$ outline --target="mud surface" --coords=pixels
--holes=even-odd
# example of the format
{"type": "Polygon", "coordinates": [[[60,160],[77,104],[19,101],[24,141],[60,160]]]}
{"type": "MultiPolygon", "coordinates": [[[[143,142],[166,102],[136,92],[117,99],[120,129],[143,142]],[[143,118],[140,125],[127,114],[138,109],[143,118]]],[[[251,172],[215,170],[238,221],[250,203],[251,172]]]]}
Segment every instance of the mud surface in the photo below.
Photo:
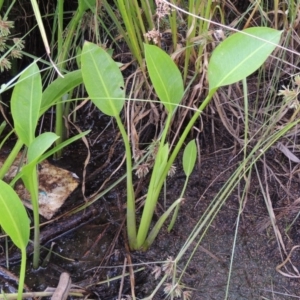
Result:
{"type": "MultiPolygon", "coordinates": [[[[97,201],[89,208],[93,210],[92,217],[83,224],[77,224],[66,232],[50,238],[43,245],[42,258],[46,259],[51,243],[55,242],[49,261],[43,262],[44,266],[33,271],[29,262],[26,284],[33,291],[41,291],[50,286],[55,287],[62,272],[66,271],[70,273],[74,284],[87,290],[91,299],[130,299],[131,291],[129,276],[121,276],[129,270],[123,267],[125,262],[130,265],[130,257],[135,269],[135,291],[137,299],[144,299],[153,292],[165,272],[162,268],[168,258],[174,258],[179,254],[187,239],[201,217],[206,216],[205,211],[216,195],[224,185],[238,165],[239,157],[234,158],[232,142],[227,133],[220,127],[215,136],[217,149],[213,148],[212,134],[209,132],[199,140],[201,147],[201,161],[192,174],[185,196],[185,203],[181,206],[179,216],[172,232],[168,234],[165,226],[152,246],[147,252],[126,252],[125,214],[124,207],[126,190],[122,183],[97,201]],[[156,280],[157,271],[162,271],[156,280]]],[[[282,259],[265,203],[257,178],[252,176],[250,190],[238,222],[241,195],[245,187],[244,181],[233,191],[214,219],[209,217],[212,222],[208,228],[204,228],[179,261],[177,265],[176,279],[180,278],[182,288],[181,299],[188,299],[188,290],[192,293],[191,299],[224,299],[228,288],[228,299],[300,299],[299,278],[289,278],[277,272],[276,268],[287,256],[283,254],[282,259]],[[202,242],[197,246],[198,238],[205,232],[202,242]]],[[[91,145],[91,160],[87,169],[86,195],[92,195],[111,174],[123,158],[123,146],[116,138],[117,133],[110,124],[99,138],[95,132],[102,132],[110,119],[98,123],[87,117],[82,124],[82,129],[93,127],[94,133],[88,138],[91,145]],[[110,147],[116,147],[112,155],[110,147]]],[[[299,184],[297,180],[281,180],[288,188],[289,194],[270,176],[268,180],[269,192],[275,213],[278,227],[282,235],[287,254],[299,241],[299,229],[297,219],[289,231],[284,231],[297,215],[298,211],[299,184]]],[[[81,176],[86,149],[81,142],[68,148],[62,160],[53,163],[76,173],[81,176]]],[[[179,197],[185,178],[179,159],[176,174],[168,179],[166,201],[168,206],[179,197]]],[[[68,200],[58,215],[69,211],[84,202],[80,188],[68,200]]],[[[294,267],[288,266],[289,274],[296,274],[299,267],[299,252],[296,248],[290,257],[294,267]]],[[[7,292],[13,292],[14,284],[6,275],[0,273],[0,285],[7,292]]],[[[171,286],[172,278],[168,278],[152,299],[166,299],[164,290],[171,286]]],[[[160,199],[154,220],[164,211],[164,200],[160,199]]],[[[18,275],[19,263],[11,260],[11,272],[18,275]]],[[[2,266],[6,267],[3,258],[5,254],[4,238],[0,239],[1,246],[2,266]]],[[[124,173],[122,167],[109,182],[112,182],[124,173]]],[[[9,256],[13,257],[17,250],[9,244],[9,256]]],[[[142,183],[142,191],[146,192],[147,182],[146,178],[142,183]]],[[[42,232],[55,225],[56,220],[52,224],[43,226],[42,232]]],[[[264,167],[258,164],[261,173],[264,167]]]]}

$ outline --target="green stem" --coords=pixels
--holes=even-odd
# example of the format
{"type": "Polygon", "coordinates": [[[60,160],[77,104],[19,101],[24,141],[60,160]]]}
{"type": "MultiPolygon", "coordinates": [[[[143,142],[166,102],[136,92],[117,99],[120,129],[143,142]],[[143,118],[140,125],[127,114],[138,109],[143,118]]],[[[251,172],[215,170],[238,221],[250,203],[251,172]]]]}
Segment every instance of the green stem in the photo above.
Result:
{"type": "Polygon", "coordinates": [[[131,158],[132,160],[131,150],[130,146],[129,139],[119,115],[117,115],[116,120],[124,142],[126,154],[126,158],[127,180],[127,231],[130,249],[136,249],[136,226],[135,205],[135,199],[133,187],[132,176],[132,163],[131,158]]]}
{"type": "MultiPolygon", "coordinates": [[[[174,225],[177,218],[180,206],[181,203],[179,203],[176,207],[173,214],[171,221],[168,227],[168,231],[169,233],[172,229],[174,225]]],[[[180,195],[180,198],[178,199],[182,199],[186,189],[188,183],[189,177],[190,176],[187,176],[185,181],[184,186],[180,195]]]]}
{"type": "Polygon", "coordinates": [[[34,222],[34,247],[33,262],[33,266],[36,270],[39,266],[40,250],[40,238],[39,217],[39,203],[38,194],[39,196],[38,189],[38,181],[37,166],[34,166],[27,178],[26,178],[24,182],[26,186],[30,193],[31,198],[31,202],[33,210],[34,222]]]}
{"type": "MultiPolygon", "coordinates": [[[[216,89],[212,89],[208,95],[190,121],[186,127],[174,149],[163,171],[160,175],[159,179],[156,178],[156,166],[159,167],[155,162],[155,164],[149,187],[146,201],[141,221],[138,232],[137,239],[137,249],[141,248],[145,241],[150,225],[155,207],[163,184],[167,176],[168,172],[176,158],[186,138],[192,127],[202,112],[208,104],[216,91],[216,89]]],[[[161,144],[159,151],[162,148],[161,144]]]]}
{"type": "Polygon", "coordinates": [[[0,179],[3,179],[6,174],[11,166],[15,160],[21,149],[23,145],[23,143],[20,138],[19,140],[18,138],[17,142],[7,158],[4,163],[0,169],[0,179]]]}
{"type": "MultiPolygon", "coordinates": [[[[63,0],[59,0],[58,11],[59,15],[58,20],[58,49],[60,54],[58,57],[58,67],[61,71],[65,69],[66,63],[69,53],[74,34],[79,23],[80,22],[85,11],[78,8],[74,16],[71,20],[68,26],[68,33],[64,42],[62,40],[62,28],[63,12],[64,14],[63,7],[63,0]]],[[[64,133],[63,115],[64,113],[64,102],[63,98],[61,102],[60,100],[56,105],[55,133],[60,137],[56,142],[56,145],[58,145],[64,141],[65,134],[64,133]]],[[[62,149],[55,154],[58,159],[62,154],[62,149]]]]}
{"type": "Polygon", "coordinates": [[[181,198],[177,200],[167,209],[169,210],[165,211],[156,223],[155,225],[147,237],[147,238],[142,246],[142,250],[146,251],[151,244],[152,244],[166,220],[174,209],[174,208],[179,207],[180,203],[182,202],[182,198],[181,198]]]}
{"type": "MultiPolygon", "coordinates": [[[[57,8],[58,12],[58,25],[57,34],[58,54],[59,52],[58,59],[58,67],[60,71],[64,68],[65,64],[64,60],[65,58],[65,53],[63,53],[63,20],[64,10],[63,6],[64,4],[64,0],[59,0],[57,8]]],[[[63,117],[64,105],[63,101],[59,101],[56,105],[55,131],[59,138],[56,142],[56,146],[63,142],[64,138],[64,132],[63,117]]],[[[60,158],[62,154],[62,150],[58,151],[57,150],[56,157],[60,158]]]]}
{"type": "MultiPolygon", "coordinates": [[[[175,160],[187,136],[192,128],[192,127],[200,115],[209,103],[215,93],[217,89],[214,89],[209,91],[209,93],[198,109],[194,115],[190,120],[181,136],[172,153],[165,168],[162,178],[166,178],[168,172],[175,160]]],[[[162,181],[161,185],[161,187],[163,183],[162,181]]]]}
{"type": "Polygon", "coordinates": [[[172,119],[172,115],[173,114],[169,113],[166,121],[166,125],[162,134],[161,138],[159,142],[159,148],[156,156],[151,178],[144,207],[142,216],[138,231],[136,249],[140,249],[144,243],[150,227],[151,222],[157,202],[159,193],[161,189],[161,185],[158,192],[157,187],[157,183],[164,182],[165,176],[164,178],[161,171],[162,165],[162,160],[163,148],[165,145],[166,136],[172,119]]]}
{"type": "Polygon", "coordinates": [[[247,81],[245,77],[242,81],[243,85],[244,103],[244,116],[245,120],[244,139],[244,159],[245,159],[247,155],[248,137],[249,120],[248,109],[248,94],[247,81]]]}
{"type": "Polygon", "coordinates": [[[26,247],[25,247],[21,249],[21,262],[20,275],[19,279],[18,294],[18,300],[21,300],[23,295],[23,290],[25,278],[26,270],[26,259],[27,261],[26,247]]]}

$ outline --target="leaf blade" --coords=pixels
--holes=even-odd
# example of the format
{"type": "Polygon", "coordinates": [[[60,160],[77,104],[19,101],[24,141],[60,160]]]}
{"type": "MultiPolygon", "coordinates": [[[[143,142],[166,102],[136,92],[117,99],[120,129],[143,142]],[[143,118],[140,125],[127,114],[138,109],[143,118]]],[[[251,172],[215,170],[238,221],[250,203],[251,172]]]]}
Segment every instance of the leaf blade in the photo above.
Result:
{"type": "Polygon", "coordinates": [[[182,77],[180,72],[176,65],[169,55],[159,48],[157,46],[145,44],[144,46],[145,50],[145,56],[147,67],[151,81],[158,96],[160,100],[163,104],[169,113],[173,112],[182,99],[184,93],[184,89],[182,77]]]}
{"type": "Polygon", "coordinates": [[[85,42],[83,48],[81,56],[82,74],[83,80],[88,94],[95,105],[105,114],[113,117],[117,116],[122,110],[125,100],[124,80],[120,70],[115,62],[105,50],[94,44],[89,42],[85,42]]]}
{"type": "Polygon", "coordinates": [[[30,145],[28,148],[27,159],[28,157],[28,164],[30,164],[34,161],[37,160],[59,137],[54,133],[50,132],[46,132],[41,134],[37,137],[35,139],[30,145]]]}
{"type": "Polygon", "coordinates": [[[34,139],[35,135],[35,131],[38,121],[41,102],[42,96],[42,85],[40,73],[39,69],[36,63],[33,63],[20,77],[17,84],[14,89],[12,94],[11,103],[11,111],[14,122],[14,127],[18,136],[27,147],[34,139]]]}
{"type": "Polygon", "coordinates": [[[42,96],[42,100],[40,110],[40,115],[44,114],[50,107],[56,103],[56,100],[62,97],[68,92],[79,85],[83,82],[81,71],[82,70],[76,70],[64,75],[64,78],[60,77],[59,77],[55,80],[49,85],[47,87],[44,91],[42,96]]]}
{"type": "Polygon", "coordinates": [[[208,70],[208,77],[210,90],[226,85],[232,84],[245,78],[251,74],[259,68],[276,47],[274,44],[278,44],[279,43],[282,32],[271,28],[263,27],[252,27],[254,28],[249,28],[241,32],[235,33],[219,44],[215,50],[214,50],[209,63],[208,70]],[[259,39],[243,34],[243,32],[258,37],[259,39]]]}
{"type": "Polygon", "coordinates": [[[197,156],[197,148],[195,140],[191,140],[186,147],[183,154],[183,168],[186,176],[189,177],[191,174],[195,165],[197,156]]]}
{"type": "Polygon", "coordinates": [[[29,224],[29,220],[25,209],[21,201],[15,191],[7,184],[4,181],[0,180],[0,202],[1,210],[0,219],[0,223],[5,232],[8,234],[14,243],[19,249],[24,249],[28,245],[30,229],[29,224]]]}

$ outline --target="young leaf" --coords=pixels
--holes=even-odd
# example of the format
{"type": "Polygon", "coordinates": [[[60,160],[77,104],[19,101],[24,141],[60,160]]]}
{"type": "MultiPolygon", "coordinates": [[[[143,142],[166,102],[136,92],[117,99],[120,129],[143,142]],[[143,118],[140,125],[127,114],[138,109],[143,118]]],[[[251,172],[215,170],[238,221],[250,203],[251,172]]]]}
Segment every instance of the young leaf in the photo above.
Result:
{"type": "Polygon", "coordinates": [[[176,107],[180,102],[183,96],[184,92],[183,80],[182,79],[181,74],[176,65],[167,53],[162,50],[156,46],[144,44],[145,52],[145,56],[147,67],[151,81],[158,96],[160,100],[163,104],[168,112],[171,113],[176,109],[176,107]]]}
{"type": "Polygon", "coordinates": [[[67,93],[67,92],[81,84],[83,81],[82,77],[81,70],[77,70],[64,75],[64,78],[60,77],[59,77],[55,80],[49,85],[47,87],[44,91],[42,97],[42,101],[40,110],[39,114],[41,115],[45,113],[52,105],[54,105],[57,100],[63,98],[61,97],[67,93]]]}
{"type": "Polygon", "coordinates": [[[122,109],[125,101],[125,94],[123,77],[117,65],[107,52],[99,46],[89,42],[85,42],[83,48],[81,56],[82,76],[88,94],[95,105],[105,114],[114,117],[118,115],[122,109]]]}
{"type": "Polygon", "coordinates": [[[27,147],[33,140],[35,136],[35,132],[39,116],[42,94],[42,84],[39,69],[36,63],[34,63],[19,77],[18,82],[13,91],[11,101],[11,111],[14,122],[14,127],[18,136],[27,147]]]}
{"type": "Polygon", "coordinates": [[[21,201],[15,191],[7,184],[0,179],[0,205],[1,209],[0,220],[0,225],[4,230],[10,237],[15,245],[20,249],[25,249],[28,243],[29,239],[29,234],[30,230],[29,221],[26,211],[21,201]]]}
{"type": "Polygon", "coordinates": [[[183,156],[183,168],[186,176],[189,177],[191,174],[196,162],[197,153],[197,149],[196,145],[195,140],[193,140],[189,142],[184,151],[183,156]]]}
{"type": "MultiPolygon", "coordinates": [[[[40,156],[34,163],[37,164],[43,161],[53,154],[58,150],[62,149],[72,143],[86,135],[91,131],[89,130],[84,132],[83,132],[75,136],[70,138],[57,146],[52,148],[48,151],[40,156]]],[[[25,174],[24,169],[25,167],[25,171],[26,171],[26,167],[29,165],[24,166],[22,169],[14,178],[11,182],[10,184],[11,186],[15,184],[17,180],[18,180],[25,174]]]]}
{"type": "Polygon", "coordinates": [[[28,164],[29,164],[38,159],[59,137],[54,133],[50,132],[45,132],[40,135],[32,142],[28,148],[27,159],[28,157],[28,164]]]}
{"type": "Polygon", "coordinates": [[[249,28],[241,32],[235,33],[221,43],[213,52],[208,67],[208,78],[210,91],[219,87],[231,84],[241,80],[245,78],[259,68],[276,47],[274,44],[278,44],[279,43],[282,31],[278,31],[274,29],[265,27],[252,27],[254,28],[249,28]],[[258,37],[259,39],[243,34],[243,32],[258,37]]]}

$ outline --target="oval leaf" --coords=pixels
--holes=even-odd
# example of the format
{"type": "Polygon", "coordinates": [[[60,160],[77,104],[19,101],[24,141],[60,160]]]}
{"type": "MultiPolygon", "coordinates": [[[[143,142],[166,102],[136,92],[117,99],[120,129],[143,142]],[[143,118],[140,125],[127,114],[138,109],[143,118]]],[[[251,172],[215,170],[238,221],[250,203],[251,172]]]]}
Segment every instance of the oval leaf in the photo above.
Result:
{"type": "Polygon", "coordinates": [[[40,73],[39,69],[36,63],[33,63],[20,77],[13,91],[11,101],[11,111],[14,122],[14,127],[18,136],[27,147],[33,140],[35,136],[35,132],[37,124],[39,117],[40,108],[42,96],[42,85],[40,73]]]}
{"type": "Polygon", "coordinates": [[[0,205],[1,209],[0,220],[0,224],[3,229],[10,237],[15,245],[20,249],[25,249],[28,243],[30,230],[29,221],[26,211],[21,201],[15,191],[7,184],[0,179],[0,205]]]}
{"type": "Polygon", "coordinates": [[[83,48],[81,56],[82,74],[83,79],[88,95],[96,106],[105,114],[111,116],[117,116],[122,109],[125,101],[125,94],[123,77],[116,63],[109,55],[106,51],[93,43],[85,42],[83,48]]]}
{"type": "Polygon", "coordinates": [[[179,70],[169,55],[159,48],[157,46],[144,44],[145,52],[145,56],[147,67],[151,81],[158,96],[160,100],[163,104],[169,113],[174,111],[176,107],[180,102],[184,94],[184,90],[183,81],[179,70]]]}
{"type": "Polygon", "coordinates": [[[28,148],[27,159],[28,157],[28,164],[29,164],[38,159],[59,137],[54,133],[50,132],[45,132],[47,133],[43,133],[36,138],[35,139],[30,145],[28,148]]]}
{"type": "Polygon", "coordinates": [[[80,70],[77,70],[64,75],[64,77],[65,78],[59,77],[55,80],[49,85],[47,87],[44,91],[42,97],[42,101],[40,110],[39,114],[41,115],[45,113],[51,106],[55,104],[57,100],[61,99],[65,94],[79,85],[83,82],[82,75],[80,70]]]}
{"type": "Polygon", "coordinates": [[[183,167],[185,174],[187,177],[191,175],[192,172],[196,162],[197,154],[197,149],[196,145],[195,140],[193,140],[189,142],[184,151],[183,156],[183,167]]]}
{"type": "Polygon", "coordinates": [[[208,77],[210,90],[212,90],[222,86],[232,84],[245,78],[259,68],[264,62],[276,47],[276,45],[268,43],[269,42],[277,44],[279,43],[282,32],[277,30],[265,27],[253,27],[245,30],[241,32],[235,33],[224,41],[213,51],[208,67],[208,77]],[[243,34],[245,32],[264,40],[259,40],[253,37],[243,34]]]}

